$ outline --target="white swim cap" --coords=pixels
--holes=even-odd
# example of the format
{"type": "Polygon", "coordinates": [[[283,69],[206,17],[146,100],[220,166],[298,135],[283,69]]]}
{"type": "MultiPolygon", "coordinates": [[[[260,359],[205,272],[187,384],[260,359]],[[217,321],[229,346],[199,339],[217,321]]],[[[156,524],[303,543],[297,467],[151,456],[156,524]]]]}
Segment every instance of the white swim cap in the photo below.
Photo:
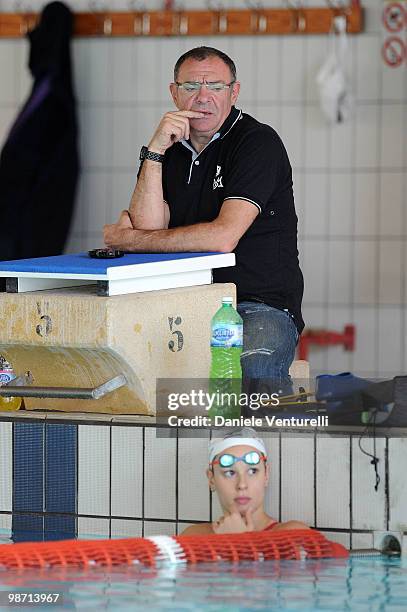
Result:
{"type": "Polygon", "coordinates": [[[267,452],[263,440],[257,436],[256,432],[252,428],[244,427],[244,428],[233,431],[221,438],[212,439],[209,444],[208,453],[209,464],[211,465],[214,458],[227,449],[233,446],[243,445],[253,447],[261,453],[267,458],[267,452]]]}

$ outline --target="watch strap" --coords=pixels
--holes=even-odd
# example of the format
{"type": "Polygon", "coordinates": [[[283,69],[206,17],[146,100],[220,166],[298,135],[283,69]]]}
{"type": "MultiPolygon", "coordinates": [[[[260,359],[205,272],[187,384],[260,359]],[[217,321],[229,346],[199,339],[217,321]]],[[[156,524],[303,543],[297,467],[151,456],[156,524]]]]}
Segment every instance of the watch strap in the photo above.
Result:
{"type": "Polygon", "coordinates": [[[147,147],[143,146],[140,153],[140,160],[148,159],[149,160],[161,163],[164,161],[164,155],[151,151],[149,151],[147,147]]]}

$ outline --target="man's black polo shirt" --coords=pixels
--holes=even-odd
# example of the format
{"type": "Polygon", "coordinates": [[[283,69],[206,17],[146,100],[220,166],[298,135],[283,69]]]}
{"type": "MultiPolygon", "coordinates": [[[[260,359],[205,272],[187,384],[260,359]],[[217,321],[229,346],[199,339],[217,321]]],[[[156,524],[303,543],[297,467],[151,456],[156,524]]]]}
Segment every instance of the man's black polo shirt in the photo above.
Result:
{"type": "Polygon", "coordinates": [[[297,218],[294,205],[291,167],[284,145],[276,132],[270,126],[260,123],[252,117],[233,107],[220,130],[198,155],[189,142],[176,143],[166,151],[163,166],[163,192],[170,209],[170,228],[212,221],[216,218],[225,199],[243,199],[250,202],[259,209],[259,215],[240,240],[235,250],[236,266],[214,270],[213,282],[232,282],[236,284],[238,301],[249,300],[261,301],[279,309],[288,309],[293,316],[300,333],[304,326],[301,314],[301,303],[303,292],[303,277],[299,266],[297,244],[297,218]]]}

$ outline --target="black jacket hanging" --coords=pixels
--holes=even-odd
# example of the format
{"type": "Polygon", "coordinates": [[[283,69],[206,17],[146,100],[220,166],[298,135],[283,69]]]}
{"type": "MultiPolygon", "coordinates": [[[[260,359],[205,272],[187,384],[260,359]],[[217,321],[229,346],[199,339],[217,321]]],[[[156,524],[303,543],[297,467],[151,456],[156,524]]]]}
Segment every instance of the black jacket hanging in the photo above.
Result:
{"type": "Polygon", "coordinates": [[[44,7],[39,24],[29,35],[30,47],[29,67],[34,79],[32,91],[9,133],[0,156],[0,260],[56,255],[63,252],[72,216],[79,170],[76,110],[71,71],[70,46],[73,24],[72,12],[62,2],[53,2],[44,7]]]}

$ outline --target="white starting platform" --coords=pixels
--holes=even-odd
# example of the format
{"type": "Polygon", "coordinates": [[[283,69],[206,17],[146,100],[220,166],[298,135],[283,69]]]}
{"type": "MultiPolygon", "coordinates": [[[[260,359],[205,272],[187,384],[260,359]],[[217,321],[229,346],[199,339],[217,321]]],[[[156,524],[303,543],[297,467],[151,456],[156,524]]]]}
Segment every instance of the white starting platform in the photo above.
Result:
{"type": "Polygon", "coordinates": [[[211,284],[212,280],[212,268],[235,266],[235,255],[231,253],[152,253],[126,254],[122,257],[114,259],[93,259],[86,253],[78,253],[58,256],[0,262],[0,277],[6,278],[6,291],[10,293],[22,293],[55,288],[94,284],[98,285],[98,295],[111,296],[181,287],[211,284]]]}

